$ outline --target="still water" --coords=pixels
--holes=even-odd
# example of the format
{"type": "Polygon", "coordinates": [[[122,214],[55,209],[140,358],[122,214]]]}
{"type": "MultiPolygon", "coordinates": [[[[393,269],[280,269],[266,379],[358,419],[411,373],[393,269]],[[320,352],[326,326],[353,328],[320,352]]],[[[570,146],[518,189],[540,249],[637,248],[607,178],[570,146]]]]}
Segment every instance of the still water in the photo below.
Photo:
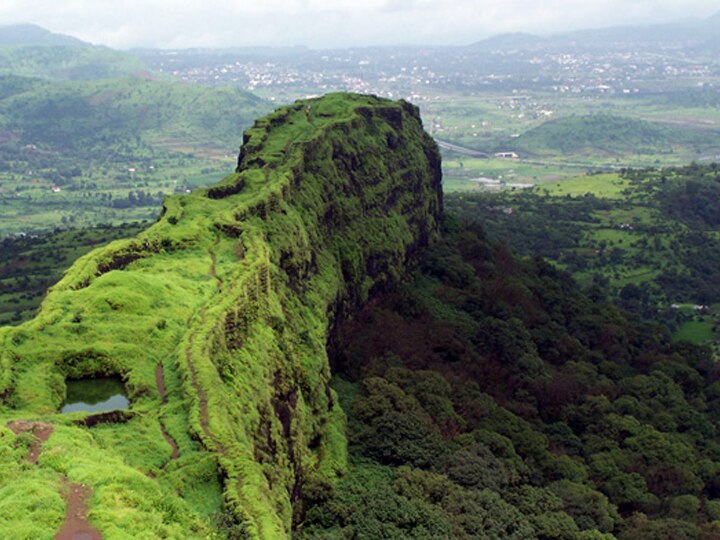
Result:
{"type": "Polygon", "coordinates": [[[60,412],[65,413],[82,411],[96,413],[129,408],[129,402],[125,394],[125,389],[121,380],[116,378],[98,378],[94,379],[66,380],[67,396],[60,412]]]}

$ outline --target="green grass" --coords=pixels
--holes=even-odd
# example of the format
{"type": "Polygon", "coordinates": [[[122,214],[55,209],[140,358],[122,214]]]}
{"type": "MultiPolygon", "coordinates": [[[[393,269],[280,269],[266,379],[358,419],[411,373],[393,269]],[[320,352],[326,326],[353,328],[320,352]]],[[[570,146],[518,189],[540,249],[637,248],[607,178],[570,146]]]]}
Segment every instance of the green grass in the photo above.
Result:
{"type": "Polygon", "coordinates": [[[629,181],[620,177],[618,174],[596,174],[575,177],[552,184],[545,184],[540,187],[541,193],[546,193],[551,196],[560,197],[564,196],[579,197],[589,194],[602,198],[613,199],[622,199],[624,196],[624,192],[630,185],[629,181]]]}
{"type": "Polygon", "coordinates": [[[114,227],[106,226],[88,229],[61,231],[35,237],[18,238],[14,240],[7,239],[0,243],[0,318],[0,325],[17,324],[31,318],[35,313],[49,287],[59,280],[63,273],[76,259],[94,249],[113,240],[134,235],[146,228],[148,223],[125,224],[114,227]]]}
{"type": "Polygon", "coordinates": [[[699,344],[712,341],[715,337],[715,332],[711,323],[703,321],[689,321],[682,324],[674,334],[673,339],[677,341],[684,340],[699,344]]]}

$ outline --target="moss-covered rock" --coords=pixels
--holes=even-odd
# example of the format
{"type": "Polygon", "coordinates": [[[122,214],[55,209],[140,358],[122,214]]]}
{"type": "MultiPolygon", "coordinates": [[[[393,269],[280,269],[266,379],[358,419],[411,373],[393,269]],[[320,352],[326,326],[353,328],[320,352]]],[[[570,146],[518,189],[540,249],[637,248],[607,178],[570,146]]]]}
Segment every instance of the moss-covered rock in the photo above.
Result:
{"type": "Polygon", "coordinates": [[[442,206],[439,151],[423,130],[417,109],[410,104],[351,94],[332,94],[319,99],[300,101],[257,121],[246,133],[236,172],[215,186],[167,199],[160,221],[134,239],[115,242],[80,259],[47,296],[37,317],[20,327],[0,330],[1,419],[32,417],[69,425],[70,420],[56,412],[63,398],[62,378],[115,374],[124,378],[137,418],[116,428],[105,424],[102,437],[94,437],[92,429],[68,428],[50,448],[63,459],[40,459],[40,466],[64,475],[80,477],[99,489],[90,514],[107,539],[115,537],[112,513],[131,512],[139,527],[149,524],[159,533],[185,528],[199,535],[222,526],[258,538],[285,538],[302,511],[303,485],[325,485],[346,469],[345,417],[329,384],[330,373],[325,346],[335,321],[350,314],[375,292],[402,275],[417,248],[429,242],[436,233],[442,206]],[[215,455],[220,479],[208,479],[207,492],[213,494],[212,481],[221,482],[222,506],[217,519],[199,495],[176,489],[184,466],[193,468],[192,455],[215,455]],[[153,459],[132,441],[133,428],[145,430],[137,438],[173,434],[182,457],[165,468],[156,463],[173,459],[158,445],[153,459]],[[108,487],[135,468],[155,478],[125,484],[122,498],[110,498],[108,487]],[[162,396],[156,384],[157,364],[164,365],[166,380],[175,381],[162,396]],[[92,467],[86,455],[103,456],[105,463],[92,467]]]}

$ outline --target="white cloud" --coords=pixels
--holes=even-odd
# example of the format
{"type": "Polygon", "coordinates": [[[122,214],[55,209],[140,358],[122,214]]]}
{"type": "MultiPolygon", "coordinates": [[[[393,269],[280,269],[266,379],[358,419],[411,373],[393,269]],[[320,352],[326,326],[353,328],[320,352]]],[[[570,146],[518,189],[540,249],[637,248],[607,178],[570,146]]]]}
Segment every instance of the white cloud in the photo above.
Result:
{"type": "Polygon", "coordinates": [[[709,16],[718,9],[715,0],[578,0],[369,0],[125,0],[121,3],[115,0],[3,0],[0,4],[0,23],[32,22],[58,32],[70,34],[92,42],[121,48],[137,46],[173,47],[305,44],[317,47],[403,43],[462,44],[503,32],[522,31],[543,34],[586,27],[662,22],[680,18],[709,16]]]}

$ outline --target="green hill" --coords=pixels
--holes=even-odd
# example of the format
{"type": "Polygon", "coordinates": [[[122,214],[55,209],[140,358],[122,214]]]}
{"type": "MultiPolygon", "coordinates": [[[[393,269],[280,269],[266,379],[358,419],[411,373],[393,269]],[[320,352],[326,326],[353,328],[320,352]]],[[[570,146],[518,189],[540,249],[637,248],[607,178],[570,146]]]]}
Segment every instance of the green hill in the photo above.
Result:
{"type": "Polygon", "coordinates": [[[432,139],[423,132],[417,109],[406,103],[354,95],[336,94],[287,106],[260,120],[246,133],[237,171],[213,187],[166,199],[161,220],[135,238],[114,242],[79,259],[46,297],[36,318],[16,328],[0,328],[0,530],[12,537],[51,538],[63,522],[62,480],[90,492],[90,518],[106,539],[135,537],[206,538],[223,531],[222,537],[285,538],[302,514],[302,494],[329,486],[347,467],[343,413],[329,384],[330,374],[325,348],[333,323],[403,274],[409,256],[436,235],[442,200],[439,153],[432,139]],[[130,411],[109,416],[59,413],[69,379],[120,376],[132,405],[130,411]],[[40,449],[28,429],[49,435],[40,449]]]}
{"type": "Polygon", "coordinates": [[[148,76],[149,72],[146,66],[134,55],[87,43],[73,37],[50,32],[38,26],[29,24],[0,26],[0,75],[11,75],[56,80],[89,80],[136,76],[148,76]]]}
{"type": "Polygon", "coordinates": [[[78,39],[65,35],[51,32],[39,26],[31,24],[16,24],[0,26],[0,46],[47,46],[90,45],[78,39]]]}
{"type": "Polygon", "coordinates": [[[73,37],[50,32],[36,25],[18,25],[0,26],[0,75],[13,75],[27,77],[34,77],[52,80],[88,80],[150,75],[147,67],[134,55],[87,43],[73,37]]]}
{"type": "MultiPolygon", "coordinates": [[[[257,122],[245,134],[237,171],[215,185],[166,200],[160,220],[133,238],[115,241],[80,258],[50,291],[34,319],[0,332],[0,531],[14,538],[52,538],[60,528],[73,493],[88,507],[77,516],[105,538],[285,538],[337,540],[348,538],[469,538],[583,540],[711,539],[720,536],[720,435],[720,384],[711,349],[675,339],[657,322],[644,323],[608,300],[600,286],[581,289],[571,276],[536,256],[518,258],[476,226],[443,215],[439,154],[412,105],[365,96],[334,94],[284,107],[257,122]],[[108,412],[58,412],[66,399],[77,395],[79,379],[85,388],[82,398],[94,403],[105,386],[128,395],[130,408],[108,412]]],[[[514,195],[523,204],[483,209],[508,220],[543,202],[525,234],[536,242],[577,242],[579,223],[602,224],[605,243],[621,240],[607,232],[655,234],[656,246],[636,246],[638,253],[661,249],[666,230],[651,229],[650,210],[691,227],[716,227],[717,166],[635,171],[576,179],[571,189],[514,195]],[[575,190],[596,188],[607,200],[575,190]],[[613,209],[611,202],[637,205],[613,209]]],[[[451,197],[453,211],[477,219],[481,199],[451,197]]],[[[717,265],[712,245],[691,277],[702,284],[704,269],[717,265]]],[[[30,240],[13,245],[26,254],[20,265],[48,244],[30,240]]],[[[681,334],[692,339],[711,331],[707,325],[692,325],[681,334]]],[[[53,237],[63,244],[77,244],[81,239],[69,232],[53,237]]]]}
{"type": "Polygon", "coordinates": [[[268,105],[261,99],[247,92],[228,88],[211,89],[200,86],[148,80],[130,79],[53,83],[38,80],[23,83],[14,77],[0,78],[0,95],[9,95],[0,101],[0,129],[19,134],[21,143],[34,145],[52,151],[70,151],[88,155],[108,150],[111,145],[139,140],[147,144],[161,144],[173,140],[197,142],[207,146],[223,147],[223,142],[240,140],[243,131],[261,111],[268,109],[268,105]]]}
{"type": "Polygon", "coordinates": [[[77,226],[154,219],[164,194],[209,183],[234,168],[236,150],[244,129],[259,115],[269,111],[269,104],[250,94],[239,90],[135,79],[58,82],[7,76],[0,78],[0,237],[12,233],[46,231],[68,224],[77,226]],[[57,193],[50,191],[55,186],[62,190],[57,193]]]}
{"type": "Polygon", "coordinates": [[[675,145],[701,145],[710,137],[717,139],[717,134],[695,132],[662,125],[642,120],[605,114],[594,114],[590,115],[573,115],[547,121],[515,138],[506,141],[498,147],[528,154],[546,156],[562,154],[610,156],[621,156],[629,154],[649,154],[654,155],[672,152],[675,145]]]}

